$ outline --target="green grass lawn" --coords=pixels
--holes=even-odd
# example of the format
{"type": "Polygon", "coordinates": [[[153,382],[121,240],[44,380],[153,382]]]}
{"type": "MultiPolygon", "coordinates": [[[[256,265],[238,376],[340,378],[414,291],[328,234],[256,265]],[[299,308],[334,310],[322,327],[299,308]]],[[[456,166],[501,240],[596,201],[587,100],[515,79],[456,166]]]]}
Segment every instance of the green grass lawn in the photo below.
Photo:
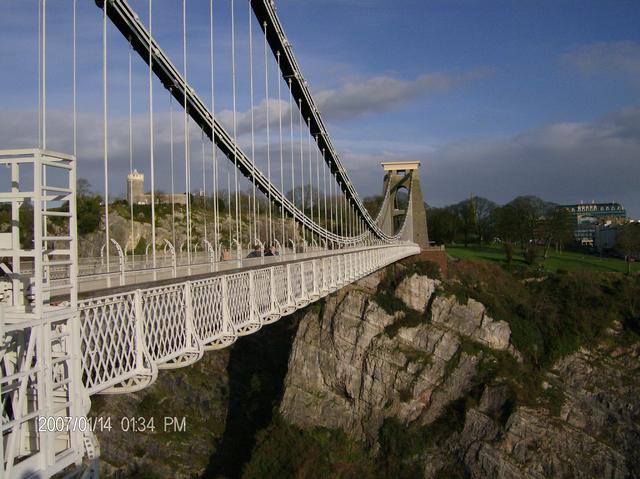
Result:
{"type": "MultiPolygon", "coordinates": [[[[627,268],[626,262],[620,259],[602,258],[590,254],[573,252],[557,252],[550,250],[548,260],[542,259],[544,249],[540,248],[537,265],[543,266],[545,270],[554,271],[561,269],[568,271],[583,271],[626,272],[627,268]]],[[[481,248],[476,245],[467,246],[446,246],[447,253],[453,257],[461,259],[477,259],[505,263],[505,255],[500,245],[492,245],[481,248]]],[[[514,256],[514,263],[524,265],[526,264],[523,257],[517,247],[514,256]]],[[[637,264],[632,263],[631,270],[635,272],[640,270],[637,264]]]]}

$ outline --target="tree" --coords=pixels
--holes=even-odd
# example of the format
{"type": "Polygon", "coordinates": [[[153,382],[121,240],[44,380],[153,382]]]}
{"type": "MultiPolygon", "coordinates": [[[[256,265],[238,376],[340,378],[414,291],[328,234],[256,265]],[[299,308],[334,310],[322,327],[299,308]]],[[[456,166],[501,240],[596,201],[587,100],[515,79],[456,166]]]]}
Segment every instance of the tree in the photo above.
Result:
{"type": "Polygon", "coordinates": [[[449,208],[431,208],[429,212],[427,221],[428,223],[429,239],[438,244],[448,244],[453,242],[459,228],[459,219],[457,215],[452,212],[449,208]]]}
{"type": "Polygon", "coordinates": [[[631,270],[631,266],[632,256],[640,253],[640,223],[635,222],[633,223],[628,223],[619,227],[616,237],[616,244],[618,249],[624,253],[627,264],[627,274],[630,274],[631,270]]]}
{"type": "Polygon", "coordinates": [[[476,212],[473,200],[471,199],[463,204],[460,212],[461,228],[463,233],[464,239],[464,244],[465,248],[468,246],[470,234],[476,229],[476,212]]]}
{"type": "Polygon", "coordinates": [[[487,238],[491,238],[494,227],[494,215],[492,214],[497,205],[488,199],[480,197],[474,197],[472,200],[474,204],[476,231],[481,248],[487,238]]]}
{"type": "Polygon", "coordinates": [[[474,196],[456,204],[443,208],[454,214],[457,218],[457,224],[456,233],[460,233],[465,246],[477,239],[481,246],[485,240],[493,235],[494,223],[493,211],[497,208],[496,204],[486,198],[474,196]]]}
{"type": "Polygon", "coordinates": [[[533,238],[539,215],[538,209],[531,197],[518,197],[507,205],[511,210],[512,215],[511,220],[511,224],[513,239],[520,242],[521,249],[524,250],[526,244],[533,238]]]}
{"type": "Polygon", "coordinates": [[[377,195],[364,198],[363,203],[365,207],[374,219],[378,214],[382,205],[384,198],[382,195],[377,195]]]}
{"type": "Polygon", "coordinates": [[[91,190],[91,185],[89,181],[81,177],[77,182],[77,225],[78,233],[82,235],[93,232],[98,229],[101,219],[101,199],[99,195],[94,194],[91,190]]]}
{"type": "Polygon", "coordinates": [[[544,252],[544,258],[547,259],[549,250],[552,243],[555,243],[556,249],[572,239],[574,226],[572,218],[568,210],[564,208],[558,207],[553,210],[544,218],[539,221],[539,226],[537,229],[541,238],[544,242],[545,247],[544,252]]]}
{"type": "Polygon", "coordinates": [[[500,208],[495,209],[492,216],[494,217],[496,233],[502,241],[507,263],[511,264],[513,257],[514,243],[517,239],[519,226],[518,210],[514,205],[508,204],[500,208]]]}
{"type": "Polygon", "coordinates": [[[91,184],[87,179],[83,178],[78,178],[76,188],[78,198],[79,197],[85,197],[92,196],[95,194],[91,190],[91,184]]]}
{"type": "Polygon", "coordinates": [[[498,235],[503,242],[512,243],[518,239],[519,221],[517,208],[509,204],[494,210],[495,225],[496,231],[498,235]]]}

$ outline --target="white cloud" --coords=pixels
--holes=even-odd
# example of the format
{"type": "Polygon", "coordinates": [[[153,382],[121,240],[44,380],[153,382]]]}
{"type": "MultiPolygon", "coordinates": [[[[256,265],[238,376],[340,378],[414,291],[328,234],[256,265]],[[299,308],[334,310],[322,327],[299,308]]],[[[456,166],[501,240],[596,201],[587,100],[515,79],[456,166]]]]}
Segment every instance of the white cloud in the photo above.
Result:
{"type": "MultiPolygon", "coordinates": [[[[260,132],[266,129],[268,119],[270,128],[275,130],[279,125],[278,121],[280,112],[282,113],[283,129],[289,128],[289,106],[287,102],[270,99],[268,103],[264,98],[259,104],[253,107],[253,119],[254,133],[260,132]]],[[[236,126],[238,136],[250,133],[252,120],[252,109],[246,111],[236,112],[236,126]]],[[[226,109],[217,113],[216,117],[231,135],[233,131],[233,111],[226,109]]],[[[294,116],[294,121],[298,121],[297,117],[294,116]]]]}
{"type": "MultiPolygon", "coordinates": [[[[382,113],[399,108],[413,100],[427,95],[441,93],[470,81],[487,75],[487,71],[478,69],[464,74],[454,75],[440,73],[424,74],[412,80],[404,80],[386,76],[377,76],[359,81],[351,80],[338,87],[319,91],[314,96],[318,108],[324,118],[337,121],[345,121],[371,114],[382,113]]],[[[269,118],[269,127],[273,130],[279,127],[278,119],[281,112],[283,128],[286,132],[290,122],[290,111],[287,90],[283,93],[287,99],[280,102],[272,97],[268,103],[264,98],[250,110],[236,112],[236,124],[238,137],[251,133],[252,111],[254,135],[265,130],[269,118]]],[[[216,117],[231,134],[233,126],[233,110],[226,109],[217,113],[216,117]]],[[[299,122],[297,106],[293,113],[294,127],[299,122]]]]}
{"type": "Polygon", "coordinates": [[[314,95],[320,110],[328,118],[338,120],[349,119],[369,114],[384,112],[395,109],[406,104],[412,100],[431,94],[441,93],[466,82],[487,75],[487,70],[476,70],[465,74],[457,75],[441,73],[424,74],[412,80],[399,79],[388,76],[378,76],[358,81],[351,81],[337,88],[320,91],[314,95]]]}

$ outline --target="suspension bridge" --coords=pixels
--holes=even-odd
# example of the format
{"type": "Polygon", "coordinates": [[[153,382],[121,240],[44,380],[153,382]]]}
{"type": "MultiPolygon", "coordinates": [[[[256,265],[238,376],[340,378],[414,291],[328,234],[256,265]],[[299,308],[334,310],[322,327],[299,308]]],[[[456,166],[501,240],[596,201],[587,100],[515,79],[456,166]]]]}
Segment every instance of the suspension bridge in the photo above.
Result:
{"type": "Polygon", "coordinates": [[[91,476],[97,474],[98,443],[87,420],[91,395],[132,393],[153,384],[160,370],[190,366],[210,350],[217,350],[385,266],[428,248],[425,207],[420,188],[418,162],[385,163],[384,198],[375,219],[364,205],[334,147],[271,0],[209,0],[201,14],[208,18],[208,28],[198,28],[199,40],[188,34],[187,1],[176,0],[181,18],[173,20],[181,38],[182,64],[180,69],[167,52],[176,45],[164,45],[154,33],[155,4],[148,0],[146,12],[137,11],[125,0],[96,0],[92,15],[78,15],[78,7],[90,2],[68,2],[70,63],[70,152],[51,150],[54,113],[46,111],[52,87],[47,72],[53,56],[48,45],[54,44],[46,17],[62,7],[38,0],[32,16],[37,17],[37,143],[26,148],[0,150],[1,180],[0,205],[9,221],[0,229],[0,347],[2,418],[2,457],[4,477],[48,477],[63,472],[91,476]],[[101,227],[91,238],[94,248],[84,249],[78,233],[78,172],[96,167],[83,165],[78,108],[78,28],[85,20],[91,29],[101,31],[102,162],[101,227]],[[142,233],[135,228],[133,182],[127,184],[129,231],[118,238],[113,226],[118,211],[110,199],[113,195],[114,160],[110,156],[109,107],[113,102],[108,59],[115,53],[127,66],[116,74],[127,79],[122,101],[128,108],[128,175],[143,167],[150,178],[148,243],[144,254],[134,248],[142,233]],[[132,70],[143,66],[148,100],[145,165],[132,152],[141,140],[134,133],[132,70]],[[157,104],[159,95],[168,103],[169,152],[160,153],[157,104]],[[197,81],[190,82],[188,59],[192,47],[207,64],[208,81],[203,81],[201,64],[197,81]],[[224,92],[216,89],[216,82],[229,85],[231,114],[215,113],[224,92]],[[227,48],[229,78],[220,79],[215,67],[222,48],[227,48]],[[170,204],[170,221],[159,227],[159,199],[170,204]],[[241,130],[238,109],[243,88],[249,113],[242,116],[247,130],[241,130]],[[180,168],[184,177],[183,202],[177,205],[176,182],[180,168]],[[230,36],[221,42],[214,27],[226,21],[230,36]],[[245,74],[240,79],[238,51],[245,49],[245,74]],[[182,139],[177,136],[176,115],[181,115],[182,139]],[[193,147],[193,132],[200,136],[201,151],[193,147]],[[182,149],[184,165],[177,167],[178,145],[182,149]],[[256,98],[258,82],[263,84],[263,100],[256,98]],[[157,185],[169,186],[172,194],[161,194],[157,185]],[[203,201],[192,193],[198,187],[203,201]]]}

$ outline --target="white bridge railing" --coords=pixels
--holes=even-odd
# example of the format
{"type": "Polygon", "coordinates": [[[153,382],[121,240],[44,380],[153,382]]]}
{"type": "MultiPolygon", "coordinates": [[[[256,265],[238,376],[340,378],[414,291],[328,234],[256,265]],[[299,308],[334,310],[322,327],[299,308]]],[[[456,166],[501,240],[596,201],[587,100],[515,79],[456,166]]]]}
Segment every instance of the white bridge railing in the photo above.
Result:
{"type": "Polygon", "coordinates": [[[81,352],[82,378],[88,394],[133,392],[149,385],[156,379],[158,369],[175,368],[189,365],[201,358],[204,351],[223,348],[234,342],[237,337],[255,332],[263,325],[268,324],[370,273],[407,256],[419,253],[419,246],[412,244],[371,247],[352,252],[338,252],[331,256],[258,268],[191,281],[187,280],[167,285],[80,300],[78,304],[81,334],[81,352]]]}

